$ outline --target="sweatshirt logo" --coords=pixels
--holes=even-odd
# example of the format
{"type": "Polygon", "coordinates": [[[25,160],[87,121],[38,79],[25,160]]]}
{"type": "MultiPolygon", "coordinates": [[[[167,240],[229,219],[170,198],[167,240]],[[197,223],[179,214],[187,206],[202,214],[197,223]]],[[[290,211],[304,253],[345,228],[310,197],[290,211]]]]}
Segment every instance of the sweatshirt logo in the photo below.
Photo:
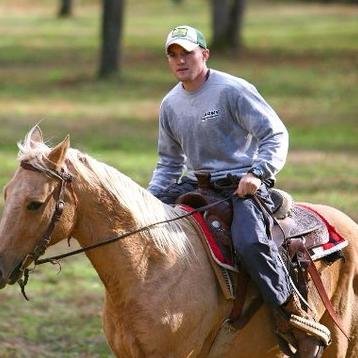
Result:
{"type": "Polygon", "coordinates": [[[201,121],[204,121],[211,120],[215,119],[219,117],[219,112],[221,111],[217,110],[212,110],[205,112],[203,116],[201,117],[201,121]]]}

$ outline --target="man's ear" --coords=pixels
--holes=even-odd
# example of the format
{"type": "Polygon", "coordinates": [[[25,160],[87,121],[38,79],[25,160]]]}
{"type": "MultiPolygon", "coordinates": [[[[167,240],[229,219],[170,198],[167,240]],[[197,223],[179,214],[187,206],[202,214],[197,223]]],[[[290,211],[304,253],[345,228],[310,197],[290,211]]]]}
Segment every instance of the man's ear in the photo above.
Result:
{"type": "Polygon", "coordinates": [[[208,49],[204,49],[202,52],[204,61],[207,61],[209,59],[210,55],[210,50],[208,49]]]}

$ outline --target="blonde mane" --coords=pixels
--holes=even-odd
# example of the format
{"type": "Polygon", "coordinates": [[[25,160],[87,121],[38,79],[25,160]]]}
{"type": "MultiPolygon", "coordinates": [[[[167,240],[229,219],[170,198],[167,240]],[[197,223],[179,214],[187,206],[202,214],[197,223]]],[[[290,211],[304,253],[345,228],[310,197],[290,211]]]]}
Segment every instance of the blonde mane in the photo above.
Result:
{"type": "MultiPolygon", "coordinates": [[[[114,168],[87,155],[82,153],[78,150],[69,147],[66,154],[66,159],[74,168],[79,176],[92,187],[100,187],[108,192],[112,197],[116,201],[130,212],[138,228],[162,221],[175,218],[185,213],[180,208],[174,208],[161,202],[150,193],[137,184],[131,179],[114,168]]],[[[194,229],[187,220],[179,220],[150,229],[150,236],[157,248],[162,252],[174,251],[177,255],[188,257],[192,252],[192,248],[189,239],[185,233],[194,229]]],[[[32,142],[31,137],[32,129],[26,136],[23,142],[18,143],[19,152],[18,155],[18,161],[27,161],[35,167],[41,170],[51,171],[47,164],[46,158],[51,149],[48,145],[42,142],[32,142]]],[[[148,230],[144,233],[148,236],[148,230]]]]}

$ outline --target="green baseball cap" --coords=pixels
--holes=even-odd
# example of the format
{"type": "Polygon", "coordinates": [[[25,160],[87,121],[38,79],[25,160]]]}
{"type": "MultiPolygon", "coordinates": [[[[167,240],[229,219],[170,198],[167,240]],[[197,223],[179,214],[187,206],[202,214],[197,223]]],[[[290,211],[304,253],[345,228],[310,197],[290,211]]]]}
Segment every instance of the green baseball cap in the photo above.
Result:
{"type": "Polygon", "coordinates": [[[206,40],[203,34],[198,30],[190,26],[185,25],[181,25],[176,27],[168,34],[165,46],[166,52],[169,46],[173,44],[177,44],[182,47],[186,50],[190,52],[199,46],[205,49],[207,48],[206,40]]]}

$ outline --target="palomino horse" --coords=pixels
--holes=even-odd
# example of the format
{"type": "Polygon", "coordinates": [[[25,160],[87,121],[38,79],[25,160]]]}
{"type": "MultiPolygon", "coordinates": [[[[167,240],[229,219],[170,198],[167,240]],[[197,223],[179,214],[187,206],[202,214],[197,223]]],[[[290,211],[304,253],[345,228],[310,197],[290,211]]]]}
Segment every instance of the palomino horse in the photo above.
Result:
{"type": "MultiPolygon", "coordinates": [[[[109,345],[117,357],[153,357],[157,358],[210,357],[277,357],[282,356],[277,346],[269,311],[263,305],[246,326],[237,332],[220,329],[231,311],[232,303],[224,298],[218,286],[204,248],[191,221],[186,218],[138,232],[122,240],[85,252],[105,286],[105,303],[103,313],[103,326],[109,345]]],[[[16,282],[22,274],[23,268],[31,263],[42,237],[51,236],[50,245],[70,237],[76,238],[82,247],[156,222],[171,219],[181,214],[181,209],[173,208],[162,203],[130,179],[113,168],[69,147],[68,137],[52,149],[45,145],[39,128],[34,126],[20,146],[19,158],[21,165],[5,188],[5,205],[0,224],[0,288],[16,282]],[[53,218],[56,203],[63,199],[63,213],[57,222],[53,218]],[[69,173],[72,177],[71,184],[63,185],[69,179],[69,173]]],[[[358,357],[358,304],[356,296],[358,291],[358,226],[347,216],[335,209],[321,205],[314,205],[315,210],[319,211],[350,242],[345,251],[345,262],[339,260],[328,267],[319,263],[319,269],[328,293],[350,336],[350,341],[333,325],[317,295],[313,295],[309,300],[321,321],[331,329],[333,343],[325,350],[325,357],[358,357]]]]}

